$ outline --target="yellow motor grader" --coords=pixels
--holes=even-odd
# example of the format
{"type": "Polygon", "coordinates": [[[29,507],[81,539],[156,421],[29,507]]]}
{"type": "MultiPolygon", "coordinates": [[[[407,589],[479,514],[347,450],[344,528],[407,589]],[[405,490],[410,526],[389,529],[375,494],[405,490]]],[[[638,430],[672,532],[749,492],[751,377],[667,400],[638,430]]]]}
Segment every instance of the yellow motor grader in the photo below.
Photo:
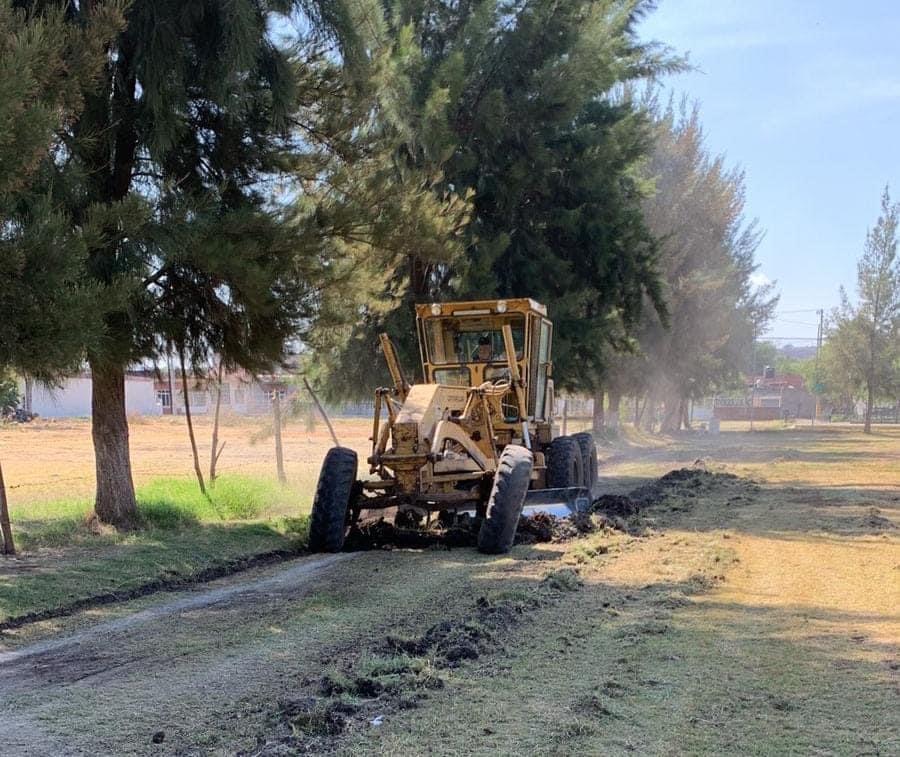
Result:
{"type": "Polygon", "coordinates": [[[435,511],[444,524],[463,513],[480,519],[477,548],[486,553],[504,553],[511,548],[522,509],[586,510],[597,475],[597,456],[593,438],[587,433],[553,438],[552,324],[544,306],[528,298],[416,305],[417,327],[424,383],[409,385],[388,335],[379,336],[393,385],[377,389],[367,477],[359,479],[356,451],[339,446],[328,451],[322,467],[312,509],[309,544],[312,551],[339,551],[348,529],[364,511],[396,508],[395,521],[400,525],[430,527],[435,511]]]}

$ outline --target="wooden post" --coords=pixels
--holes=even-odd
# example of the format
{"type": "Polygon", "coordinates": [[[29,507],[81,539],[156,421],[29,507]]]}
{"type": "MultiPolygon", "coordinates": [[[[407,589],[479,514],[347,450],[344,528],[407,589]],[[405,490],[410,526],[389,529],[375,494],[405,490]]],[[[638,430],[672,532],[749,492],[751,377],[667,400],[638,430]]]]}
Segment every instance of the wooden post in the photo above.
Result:
{"type": "Polygon", "coordinates": [[[0,465],[0,530],[2,530],[3,544],[3,555],[15,555],[16,551],[10,523],[8,504],[4,479],[3,478],[2,465],[0,465]]]}
{"type": "Polygon", "coordinates": [[[273,420],[277,474],[279,483],[286,484],[287,481],[284,466],[282,439],[281,431],[282,427],[280,396],[278,388],[274,388],[272,394],[273,420]]]}
{"type": "Polygon", "coordinates": [[[209,481],[211,488],[215,483],[217,462],[225,445],[224,441],[219,448],[218,439],[221,403],[223,367],[220,359],[216,377],[216,399],[212,432],[210,456],[209,481]]]}
{"type": "MultiPolygon", "coordinates": [[[[319,401],[308,380],[304,377],[303,382],[321,416],[322,416],[331,436],[335,446],[340,446],[339,442],[333,427],[323,407],[319,401]]],[[[376,441],[374,438],[375,433],[373,430],[373,442],[376,441]]],[[[378,409],[380,412],[380,403],[378,409]]]]}

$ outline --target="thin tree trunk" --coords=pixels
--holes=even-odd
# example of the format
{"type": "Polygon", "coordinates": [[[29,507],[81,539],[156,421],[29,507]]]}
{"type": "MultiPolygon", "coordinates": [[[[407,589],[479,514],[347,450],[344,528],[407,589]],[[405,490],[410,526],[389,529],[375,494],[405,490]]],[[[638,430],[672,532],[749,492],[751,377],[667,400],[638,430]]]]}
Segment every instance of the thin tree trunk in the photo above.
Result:
{"type": "Polygon", "coordinates": [[[605,391],[601,389],[595,392],[593,405],[592,426],[592,432],[597,435],[603,434],[605,426],[604,406],[605,396],[605,391]]]}
{"type": "Polygon", "coordinates": [[[0,464],[0,530],[2,530],[3,546],[3,555],[15,555],[16,551],[10,522],[9,511],[6,491],[2,468],[2,464],[0,464]]]}
{"type": "Polygon", "coordinates": [[[195,437],[190,407],[188,382],[186,373],[185,356],[183,346],[179,350],[180,365],[184,400],[185,414],[194,463],[194,467],[200,490],[203,495],[208,497],[199,460],[198,450],[195,437]]]}
{"type": "Polygon", "coordinates": [[[871,433],[871,422],[874,404],[874,389],[873,382],[870,378],[867,382],[867,397],[864,424],[864,433],[868,434],[871,433]]]}
{"type": "Polygon", "coordinates": [[[214,487],[216,476],[216,468],[218,460],[225,443],[220,448],[218,443],[219,425],[221,404],[223,367],[221,359],[217,370],[216,383],[216,399],[212,432],[210,457],[209,480],[210,487],[214,487]]]}
{"type": "Polygon", "coordinates": [[[283,455],[282,437],[281,433],[282,427],[280,396],[277,388],[273,390],[272,404],[273,408],[273,419],[277,473],[278,479],[281,484],[285,484],[287,480],[285,475],[283,455]]]}
{"type": "Polygon", "coordinates": [[[125,372],[123,366],[91,363],[92,383],[92,436],[95,455],[96,483],[95,512],[100,521],[122,528],[134,528],[138,523],[138,514],[130,462],[129,434],[125,401],[125,372]]]}
{"type": "Polygon", "coordinates": [[[24,380],[24,386],[25,391],[24,400],[25,410],[29,415],[34,411],[32,410],[33,404],[33,392],[34,380],[29,375],[25,375],[24,380]]]}
{"type": "Polygon", "coordinates": [[[304,385],[311,397],[317,409],[324,420],[335,446],[340,446],[339,442],[333,427],[324,409],[308,381],[304,376],[303,381],[304,385]]]}

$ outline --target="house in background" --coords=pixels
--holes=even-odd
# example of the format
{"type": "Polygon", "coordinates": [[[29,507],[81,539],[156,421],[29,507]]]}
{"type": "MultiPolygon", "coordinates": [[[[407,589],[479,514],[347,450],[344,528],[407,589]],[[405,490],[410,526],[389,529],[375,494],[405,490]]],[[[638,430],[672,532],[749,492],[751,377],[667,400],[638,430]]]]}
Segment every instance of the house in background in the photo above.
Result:
{"type": "Polygon", "coordinates": [[[761,375],[745,377],[745,393],[741,396],[719,397],[714,398],[714,416],[721,420],[775,420],[799,418],[812,420],[816,411],[816,397],[806,389],[804,378],[798,374],[776,374],[772,368],[766,367],[761,375]]]}
{"type": "MultiPolygon", "coordinates": [[[[266,375],[255,377],[243,371],[223,375],[221,387],[221,414],[260,415],[270,413],[273,393],[277,391],[282,402],[292,400],[298,389],[291,383],[288,376],[266,375]]],[[[154,384],[155,397],[161,413],[165,415],[183,415],[185,411],[184,395],[180,375],[176,372],[165,371],[155,375],[154,384]]],[[[215,376],[188,376],[188,398],[192,414],[199,415],[212,414],[215,408],[217,387],[215,376]]]]}

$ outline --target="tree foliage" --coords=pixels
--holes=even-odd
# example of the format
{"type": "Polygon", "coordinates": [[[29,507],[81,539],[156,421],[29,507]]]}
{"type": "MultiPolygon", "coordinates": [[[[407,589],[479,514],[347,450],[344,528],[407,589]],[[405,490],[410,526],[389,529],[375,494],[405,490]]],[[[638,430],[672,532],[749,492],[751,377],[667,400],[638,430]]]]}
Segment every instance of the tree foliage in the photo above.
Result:
{"type": "Polygon", "coordinates": [[[47,165],[66,149],[59,133],[74,122],[84,105],[82,89],[93,85],[100,73],[104,58],[104,44],[123,26],[120,8],[115,2],[97,5],[78,28],[66,24],[62,10],[29,14],[5,0],[0,3],[0,157],[0,364],[51,382],[80,361],[85,345],[94,342],[100,329],[95,315],[96,291],[81,280],[81,267],[86,260],[88,239],[96,230],[87,225],[74,228],[56,205],[46,181],[47,165]]]}
{"type": "Polygon", "coordinates": [[[394,160],[401,171],[415,170],[434,179],[434,191],[470,201],[471,216],[456,244],[424,250],[417,246],[398,247],[383,266],[381,290],[350,301],[356,325],[330,353],[333,377],[353,376],[339,387],[357,393],[372,386],[377,330],[387,330],[397,341],[409,364],[415,363],[412,303],[454,298],[531,296],[546,303],[556,324],[554,356],[558,384],[587,388],[596,385],[606,366],[604,344],[621,345],[623,335],[637,322],[646,301],[664,313],[656,267],[656,243],[643,222],[640,205],[645,187],[638,170],[650,147],[649,121],[628,97],[623,85],[676,66],[663,49],[637,41],[635,25],[651,4],[633,1],[557,3],[547,0],[454,2],[397,0],[388,4],[388,27],[392,42],[392,59],[409,86],[394,160]]]}
{"type": "Polygon", "coordinates": [[[760,335],[776,304],[771,285],[756,288],[750,279],[757,267],[753,256],[762,236],[755,221],[747,222],[744,216],[744,178],[740,170],[727,168],[723,156],[712,156],[706,148],[698,108],[658,107],[651,96],[648,107],[656,114],[654,151],[645,171],[654,183],[654,192],[643,205],[646,222],[656,238],[661,240],[660,265],[669,317],[668,325],[649,309],[637,334],[637,354],[622,358],[610,373],[609,384],[614,393],[649,392],[652,402],[665,401],[664,429],[674,430],[681,426],[685,401],[725,387],[737,379],[741,371],[751,369],[755,337],[760,335]]]}
{"type": "MultiPolygon", "coordinates": [[[[282,360],[286,344],[317,305],[319,280],[330,275],[323,231],[309,206],[284,200],[301,197],[315,184],[358,124],[341,93],[369,53],[357,14],[372,6],[334,2],[301,3],[288,0],[208,0],[186,3],[169,0],[133,0],[125,6],[124,25],[105,48],[99,71],[92,79],[69,83],[81,106],[76,115],[60,124],[55,141],[60,148],[46,153],[38,169],[40,196],[49,198],[60,230],[80,230],[80,249],[66,252],[56,268],[71,270],[83,287],[96,293],[103,339],[85,345],[94,378],[94,437],[98,479],[96,507],[102,519],[119,524],[133,523],[136,512],[130,472],[123,386],[126,365],[151,358],[175,344],[199,362],[213,351],[227,364],[258,372],[282,360]],[[273,27],[289,28],[295,20],[293,35],[274,34],[273,27]]],[[[56,14],[71,33],[93,23],[97,2],[21,2],[30,12],[40,8],[56,14]]],[[[45,227],[35,218],[27,220],[25,234],[38,234],[45,227]]]]}
{"type": "Polygon", "coordinates": [[[870,433],[872,411],[877,397],[900,393],[900,259],[897,255],[897,237],[900,220],[900,204],[892,202],[887,186],[882,194],[880,214],[874,227],[867,232],[863,253],[857,264],[857,302],[852,302],[845,290],[841,289],[842,304],[832,315],[828,344],[828,358],[826,362],[826,376],[838,393],[848,398],[863,395],[866,401],[865,431],[870,433]]]}

